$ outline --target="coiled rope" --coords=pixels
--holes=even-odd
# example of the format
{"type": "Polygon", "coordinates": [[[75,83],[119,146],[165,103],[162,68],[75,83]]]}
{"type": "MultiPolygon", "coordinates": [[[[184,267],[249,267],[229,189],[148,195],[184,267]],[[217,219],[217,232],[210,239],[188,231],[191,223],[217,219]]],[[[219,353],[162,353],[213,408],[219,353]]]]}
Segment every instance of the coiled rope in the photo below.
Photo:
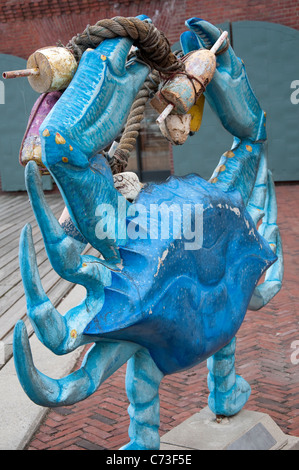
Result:
{"type": "Polygon", "coordinates": [[[134,44],[137,48],[135,55],[139,61],[143,62],[151,68],[151,72],[136,97],[131,108],[126,125],[118,146],[113,156],[109,161],[113,174],[121,172],[126,168],[129,156],[131,152],[135,147],[136,142],[141,126],[141,122],[143,118],[146,104],[150,96],[157,91],[161,80],[165,80],[185,71],[185,64],[175,56],[171,50],[170,44],[164,33],[158,30],[152,23],[133,17],[114,17],[116,18],[100,20],[93,26],[88,25],[82,34],[78,34],[70,40],[66,47],[70,49],[79,63],[84,51],[89,48],[96,48],[104,40],[119,37],[127,37],[132,39],[134,44]]]}
{"type": "Polygon", "coordinates": [[[142,87],[136,96],[131,108],[124,131],[122,135],[118,146],[113,156],[109,162],[113,174],[122,172],[126,168],[130,154],[135,148],[137,138],[141,127],[141,123],[144,117],[145,107],[148,100],[157,90],[160,82],[160,77],[158,71],[152,71],[149,77],[145,81],[142,87]]]}

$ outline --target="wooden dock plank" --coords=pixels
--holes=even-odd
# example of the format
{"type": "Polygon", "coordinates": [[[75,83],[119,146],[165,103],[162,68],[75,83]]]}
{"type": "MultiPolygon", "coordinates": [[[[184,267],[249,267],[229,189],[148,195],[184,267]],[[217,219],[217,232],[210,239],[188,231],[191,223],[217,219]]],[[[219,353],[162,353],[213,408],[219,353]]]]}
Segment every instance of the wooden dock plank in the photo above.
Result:
{"type": "MultiPolygon", "coordinates": [[[[27,193],[13,194],[0,194],[0,313],[0,340],[8,347],[9,353],[6,360],[11,357],[13,351],[11,347],[14,327],[18,320],[22,319],[25,323],[29,336],[34,332],[27,314],[26,302],[19,265],[19,240],[21,232],[25,224],[30,223],[32,227],[32,232],[37,259],[37,263],[43,287],[55,308],[73,288],[74,284],[60,278],[53,269],[47,257],[41,233],[32,210],[27,193]]],[[[54,214],[58,219],[64,208],[64,203],[59,193],[46,194],[46,199],[54,214]]],[[[88,245],[84,252],[98,257],[97,251],[88,245]]]]}
{"type": "MultiPolygon", "coordinates": [[[[1,261],[0,268],[0,340],[11,345],[13,328],[19,319],[24,319],[29,328],[29,333],[33,333],[26,314],[26,301],[19,268],[19,239],[22,228],[27,223],[31,224],[40,275],[44,289],[55,307],[67,293],[73,288],[74,285],[65,280],[61,279],[53,269],[47,257],[41,234],[33,213],[28,197],[27,193],[13,194],[6,193],[0,195],[0,257],[1,261]]],[[[63,210],[64,203],[59,193],[46,195],[46,199],[57,219],[63,210]]]]}

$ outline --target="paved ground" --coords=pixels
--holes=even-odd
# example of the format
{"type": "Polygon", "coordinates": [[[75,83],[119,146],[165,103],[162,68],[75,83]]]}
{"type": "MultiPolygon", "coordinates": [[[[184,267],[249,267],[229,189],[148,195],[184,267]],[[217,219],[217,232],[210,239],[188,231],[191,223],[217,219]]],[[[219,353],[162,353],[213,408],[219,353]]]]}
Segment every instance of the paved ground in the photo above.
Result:
{"type": "MultiPolygon", "coordinates": [[[[264,412],[270,415],[286,434],[299,437],[299,364],[292,363],[291,358],[299,360],[299,356],[292,347],[295,341],[299,342],[299,308],[298,304],[299,256],[298,236],[299,232],[299,185],[277,186],[277,194],[279,206],[279,223],[283,240],[285,260],[285,276],[283,289],[271,303],[259,312],[249,312],[237,336],[237,346],[236,369],[251,385],[252,393],[246,409],[264,412]]],[[[117,449],[128,441],[127,430],[129,422],[127,412],[128,403],[125,392],[125,366],[107,380],[103,385],[92,397],[74,406],[58,408],[49,412],[28,446],[28,450],[45,449],[52,450],[117,449]]],[[[160,391],[161,407],[161,434],[165,433],[207,405],[208,392],[206,382],[207,366],[203,364],[186,372],[167,377],[163,380],[160,391]]]]}
{"type": "MultiPolygon", "coordinates": [[[[34,215],[26,192],[12,193],[0,193],[0,256],[1,260],[0,275],[0,369],[5,365],[12,355],[13,330],[17,321],[21,319],[25,322],[29,336],[34,332],[27,315],[26,302],[19,265],[19,241],[21,232],[26,223],[31,224],[38,268],[43,287],[55,307],[59,304],[64,297],[73,289],[73,284],[61,278],[53,269],[48,259],[41,233],[34,215]]],[[[58,191],[46,192],[46,200],[57,219],[61,214],[65,205],[58,191]]],[[[97,254],[96,250],[88,246],[85,254],[97,254]]]]}

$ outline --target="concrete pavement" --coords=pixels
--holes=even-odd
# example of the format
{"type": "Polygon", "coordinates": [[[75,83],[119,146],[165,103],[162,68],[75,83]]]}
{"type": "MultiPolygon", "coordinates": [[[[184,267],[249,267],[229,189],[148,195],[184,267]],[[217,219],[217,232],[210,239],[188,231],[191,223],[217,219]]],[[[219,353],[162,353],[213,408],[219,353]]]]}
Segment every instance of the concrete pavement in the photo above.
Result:
{"type": "MultiPolygon", "coordinates": [[[[1,422],[0,429],[0,450],[20,450],[24,448],[30,440],[38,427],[47,413],[48,409],[34,404],[27,396],[23,390],[18,380],[12,358],[8,362],[0,371],[0,388],[1,392],[0,409],[1,422]]],[[[30,338],[30,342],[36,367],[42,372],[54,378],[59,378],[71,372],[82,351],[82,348],[77,350],[70,354],[63,356],[57,356],[42,345],[35,335],[30,338]]],[[[63,314],[72,307],[78,305],[84,297],[85,291],[81,286],[75,286],[68,296],[62,301],[58,307],[59,312],[63,314]]]]}

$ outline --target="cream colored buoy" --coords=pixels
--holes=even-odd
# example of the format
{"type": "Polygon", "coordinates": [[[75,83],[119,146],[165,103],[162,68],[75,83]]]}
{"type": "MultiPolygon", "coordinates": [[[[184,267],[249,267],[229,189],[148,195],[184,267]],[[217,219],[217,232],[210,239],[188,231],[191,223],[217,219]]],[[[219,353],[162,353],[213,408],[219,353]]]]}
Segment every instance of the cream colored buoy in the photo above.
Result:
{"type": "Polygon", "coordinates": [[[27,62],[27,68],[38,68],[39,72],[39,75],[33,75],[28,78],[30,84],[34,90],[40,93],[62,90],[68,86],[72,79],[77,68],[77,63],[72,53],[68,49],[61,47],[49,47],[38,50],[30,56],[27,62]]]}
{"type": "Polygon", "coordinates": [[[140,182],[138,176],[133,172],[124,172],[113,175],[114,182],[114,186],[127,200],[132,201],[137,197],[143,186],[140,182]]]}
{"type": "Polygon", "coordinates": [[[27,76],[31,86],[37,93],[46,93],[54,91],[64,90],[70,83],[77,69],[77,63],[73,55],[68,49],[61,47],[45,47],[34,52],[29,58],[27,62],[27,69],[2,73],[4,78],[8,79],[27,76]]]}

